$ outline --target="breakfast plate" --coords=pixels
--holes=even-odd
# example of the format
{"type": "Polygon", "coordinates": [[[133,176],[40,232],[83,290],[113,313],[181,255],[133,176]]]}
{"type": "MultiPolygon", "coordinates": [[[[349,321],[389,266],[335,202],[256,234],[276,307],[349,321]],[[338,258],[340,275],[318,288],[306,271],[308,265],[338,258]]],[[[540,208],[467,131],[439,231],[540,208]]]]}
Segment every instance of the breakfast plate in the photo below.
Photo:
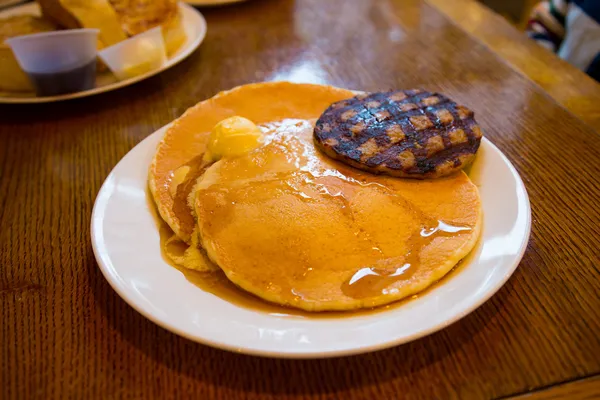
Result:
{"type": "Polygon", "coordinates": [[[160,236],[147,188],[148,167],[158,144],[170,126],[166,126],[146,138],[125,156],[108,176],[97,197],[92,214],[91,233],[94,252],[102,273],[117,293],[136,310],[155,323],[184,337],[210,346],[246,354],[287,358],[320,358],[356,354],[382,349],[408,342],[440,330],[457,321],[480,306],[502,287],[516,269],[525,251],[530,232],[531,216],[529,201],[524,185],[516,170],[496,146],[484,137],[475,161],[467,172],[479,191],[483,209],[483,231],[476,247],[451,274],[427,291],[402,302],[369,312],[349,313],[300,314],[288,313],[284,309],[274,310],[250,308],[199,288],[181,272],[165,261],[161,253],[160,236]]]}
{"type": "MultiPolygon", "coordinates": [[[[206,34],[207,28],[206,22],[202,14],[192,7],[184,3],[180,3],[183,20],[183,25],[187,35],[187,40],[167,61],[161,68],[125,80],[119,81],[110,73],[99,73],[96,80],[96,88],[79,92],[55,96],[38,97],[31,93],[25,93],[21,94],[15,93],[0,92],[0,104],[19,103],[43,103],[54,102],[78,98],[85,97],[118,89],[135,83],[155,75],[174,66],[186,58],[196,50],[202,42],[206,34]]],[[[0,18],[4,18],[17,15],[40,15],[40,9],[37,3],[30,3],[0,11],[0,18]]]]}

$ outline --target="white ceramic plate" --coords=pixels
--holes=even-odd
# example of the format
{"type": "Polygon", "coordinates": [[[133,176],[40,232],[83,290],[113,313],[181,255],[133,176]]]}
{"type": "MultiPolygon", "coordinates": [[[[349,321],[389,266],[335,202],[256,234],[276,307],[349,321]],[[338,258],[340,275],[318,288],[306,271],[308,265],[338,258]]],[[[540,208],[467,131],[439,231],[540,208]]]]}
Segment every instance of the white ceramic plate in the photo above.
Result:
{"type": "Polygon", "coordinates": [[[193,5],[198,7],[205,6],[212,6],[223,5],[242,2],[247,0],[185,0],[187,4],[193,5]]]}
{"type": "MultiPolygon", "coordinates": [[[[110,91],[130,85],[155,75],[175,65],[190,55],[193,51],[197,49],[202,42],[206,34],[207,28],[206,22],[202,14],[192,7],[186,4],[180,3],[180,7],[182,12],[184,26],[187,36],[187,40],[175,54],[169,58],[166,64],[162,67],[156,70],[123,81],[119,81],[110,73],[99,74],[97,78],[96,88],[80,92],[56,96],[38,97],[33,94],[20,94],[0,92],[0,104],[5,103],[43,103],[54,102],[77,98],[85,97],[110,91]]],[[[37,3],[31,3],[5,10],[0,12],[0,18],[16,15],[28,14],[33,15],[40,15],[40,9],[37,3]]]]}
{"type": "Polygon", "coordinates": [[[461,267],[431,290],[401,305],[382,312],[338,318],[310,318],[269,313],[241,307],[202,290],[187,280],[182,273],[165,262],[161,256],[160,239],[154,218],[149,209],[146,193],[148,168],[154,151],[168,127],[164,127],[141,142],[123,158],[110,174],[99,192],[92,215],[91,232],[94,251],[103,274],[119,295],[141,314],[163,327],[192,340],[216,347],[242,353],[278,357],[301,358],[319,358],[362,353],[405,343],[444,328],[468,314],[492,296],[508,279],[517,267],[528,242],[531,220],[528,196],[518,173],[502,153],[489,140],[483,139],[477,158],[470,171],[470,177],[479,188],[484,210],[484,221],[482,239],[461,267]]]}

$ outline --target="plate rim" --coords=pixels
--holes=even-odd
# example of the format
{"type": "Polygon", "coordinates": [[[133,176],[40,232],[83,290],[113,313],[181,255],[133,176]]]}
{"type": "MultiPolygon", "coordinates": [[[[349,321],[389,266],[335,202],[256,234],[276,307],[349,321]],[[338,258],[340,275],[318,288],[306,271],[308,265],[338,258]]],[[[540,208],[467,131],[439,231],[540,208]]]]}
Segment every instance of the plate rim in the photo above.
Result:
{"type": "MultiPolygon", "coordinates": [[[[0,96],[0,104],[36,104],[51,103],[70,100],[87,97],[116,90],[136,83],[156,75],[175,66],[190,56],[201,44],[204,40],[208,31],[207,23],[202,13],[191,5],[179,1],[178,6],[183,13],[194,17],[199,24],[199,34],[186,48],[180,49],[181,53],[170,59],[161,68],[121,81],[114,82],[107,85],[79,92],[60,95],[56,96],[34,97],[12,97],[0,96]]],[[[30,3],[22,4],[0,10],[0,17],[3,13],[10,12],[18,12],[19,9],[30,9],[39,8],[38,3],[30,3]]]]}
{"type": "Polygon", "coordinates": [[[288,351],[264,350],[247,347],[241,347],[200,336],[196,336],[163,321],[158,317],[148,312],[131,299],[125,289],[118,284],[116,276],[110,275],[110,271],[116,272],[114,266],[106,252],[101,252],[98,247],[99,241],[98,236],[102,235],[102,228],[96,215],[103,202],[105,189],[115,171],[127,156],[143,143],[150,140],[160,132],[165,132],[174,123],[172,122],[155,131],[141,141],[123,156],[107,176],[100,189],[94,203],[91,215],[91,221],[90,232],[93,252],[99,268],[113,290],[130,306],[148,320],[169,331],[194,342],[239,354],[284,359],[321,359],[350,356],[378,351],[402,345],[435,333],[457,322],[480,307],[498,292],[506,283],[514,273],[520,264],[527,248],[530,239],[532,224],[531,207],[529,197],[522,178],[514,166],[506,156],[495,144],[485,137],[482,138],[486,145],[498,153],[516,181],[518,189],[522,190],[526,217],[524,233],[524,237],[511,265],[497,282],[486,291],[484,295],[441,323],[406,336],[365,346],[359,346],[348,349],[338,349],[327,351],[288,351]]]}

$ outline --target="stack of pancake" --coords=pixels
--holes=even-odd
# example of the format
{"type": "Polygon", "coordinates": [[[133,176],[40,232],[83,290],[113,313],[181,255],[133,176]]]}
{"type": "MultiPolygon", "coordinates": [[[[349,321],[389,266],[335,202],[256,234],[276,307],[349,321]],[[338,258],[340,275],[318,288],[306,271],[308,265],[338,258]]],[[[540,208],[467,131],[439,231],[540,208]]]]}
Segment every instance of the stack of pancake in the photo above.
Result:
{"type": "Polygon", "coordinates": [[[270,302],[311,311],[348,310],[387,304],[422,291],[445,275],[472,250],[480,234],[482,214],[477,188],[460,168],[476,150],[481,136],[469,113],[459,113],[461,108],[439,96],[417,91],[386,93],[378,97],[377,104],[365,95],[329,86],[272,82],[247,85],[222,93],[193,107],[171,125],[158,147],[149,171],[149,187],[160,214],[174,232],[165,249],[175,263],[204,272],[221,271],[240,288],[270,302]],[[264,137],[258,147],[246,153],[214,160],[206,156],[213,127],[222,120],[239,115],[254,122],[264,137]],[[413,176],[422,168],[427,179],[403,179],[385,174],[395,167],[388,156],[392,153],[413,176]],[[420,115],[433,116],[443,108],[453,117],[418,125],[420,115]],[[187,249],[184,253],[169,251],[169,243],[183,243],[187,249]],[[376,169],[372,164],[376,151],[381,157],[376,169]],[[373,137],[384,126],[387,137],[373,137]],[[413,154],[412,165],[404,163],[407,153],[413,154]],[[442,139],[442,148],[427,145],[442,139]],[[354,164],[337,161],[352,157],[354,164]],[[439,100],[437,108],[431,103],[434,96],[439,100]]]}

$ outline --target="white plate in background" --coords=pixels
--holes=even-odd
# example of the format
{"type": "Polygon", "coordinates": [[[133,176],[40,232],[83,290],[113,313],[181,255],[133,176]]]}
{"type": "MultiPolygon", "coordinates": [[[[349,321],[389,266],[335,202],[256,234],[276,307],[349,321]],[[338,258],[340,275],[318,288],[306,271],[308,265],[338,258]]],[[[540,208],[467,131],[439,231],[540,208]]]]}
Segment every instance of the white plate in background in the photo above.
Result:
{"type": "MultiPolygon", "coordinates": [[[[204,39],[207,29],[206,21],[200,12],[188,5],[181,3],[179,4],[182,14],[184,27],[187,35],[187,40],[175,54],[170,57],[164,66],[156,70],[122,81],[117,81],[115,77],[109,72],[99,74],[97,78],[97,87],[89,90],[73,93],[55,96],[39,97],[32,93],[20,94],[16,93],[0,92],[0,104],[5,103],[44,103],[61,101],[89,96],[110,91],[127,86],[148,78],[172,67],[186,58],[195,50],[197,49],[204,39]]],[[[0,11],[0,18],[25,14],[40,16],[40,9],[37,3],[30,3],[0,11]]]]}

